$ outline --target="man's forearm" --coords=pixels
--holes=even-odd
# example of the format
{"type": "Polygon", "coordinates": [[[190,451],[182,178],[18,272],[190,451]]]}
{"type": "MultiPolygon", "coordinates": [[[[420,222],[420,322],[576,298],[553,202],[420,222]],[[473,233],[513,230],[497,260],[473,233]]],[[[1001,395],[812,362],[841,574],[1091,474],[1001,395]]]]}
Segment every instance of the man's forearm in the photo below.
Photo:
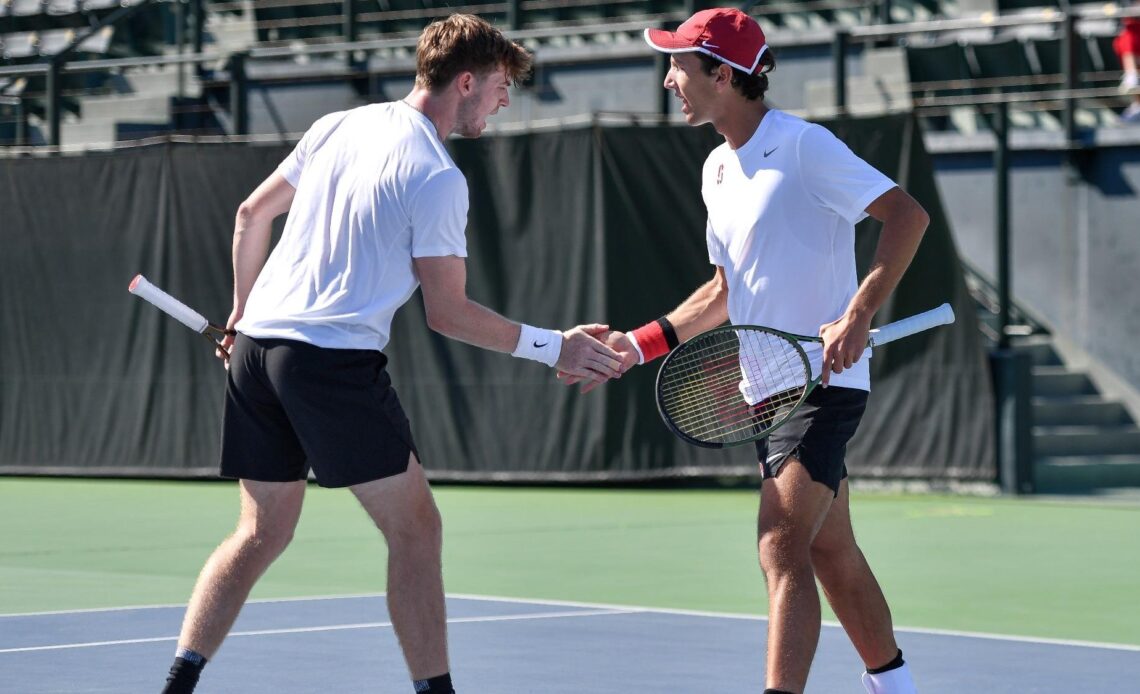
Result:
{"type": "Polygon", "coordinates": [[[515,351],[520,335],[520,326],[477,302],[467,299],[466,301],[444,310],[428,310],[428,326],[433,330],[451,338],[486,349],[508,353],[515,351]]]}
{"type": "Polygon", "coordinates": [[[246,300],[267,258],[272,224],[271,220],[243,219],[240,213],[235,228],[232,255],[234,274],[234,311],[239,315],[244,312],[246,300]]]}
{"type": "Polygon", "coordinates": [[[682,342],[722,324],[728,319],[727,304],[727,290],[719,273],[714,278],[700,287],[675,309],[667,314],[667,318],[676,331],[678,339],[682,342]]]}
{"type": "Polygon", "coordinates": [[[848,306],[847,313],[851,318],[861,318],[869,322],[895,288],[911,262],[919,245],[927,224],[925,215],[912,213],[888,220],[884,223],[871,268],[848,306]]]}

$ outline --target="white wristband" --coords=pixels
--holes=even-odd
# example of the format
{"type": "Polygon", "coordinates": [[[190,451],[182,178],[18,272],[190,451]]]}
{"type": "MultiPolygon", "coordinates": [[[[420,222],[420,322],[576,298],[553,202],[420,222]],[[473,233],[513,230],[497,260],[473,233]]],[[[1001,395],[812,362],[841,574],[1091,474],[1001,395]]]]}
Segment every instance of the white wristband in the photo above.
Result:
{"type": "Polygon", "coordinates": [[[561,332],[554,330],[540,329],[526,324],[522,324],[518,343],[512,356],[535,360],[552,367],[556,365],[561,353],[562,341],[563,337],[561,332]]]}
{"type": "Polygon", "coordinates": [[[624,333],[634,347],[638,357],[638,364],[641,365],[645,363],[644,354],[632,330],[626,333],[624,333]]]}

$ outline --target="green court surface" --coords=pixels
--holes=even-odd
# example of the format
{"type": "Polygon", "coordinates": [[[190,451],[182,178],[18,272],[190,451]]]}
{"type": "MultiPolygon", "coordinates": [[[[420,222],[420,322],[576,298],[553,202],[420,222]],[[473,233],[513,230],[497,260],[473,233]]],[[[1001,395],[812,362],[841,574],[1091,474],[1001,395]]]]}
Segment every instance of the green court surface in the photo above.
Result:
{"type": "MultiPolygon", "coordinates": [[[[857,535],[889,598],[897,625],[1140,645],[1140,613],[1135,590],[1140,581],[1140,505],[970,497],[857,494],[852,503],[857,535]]],[[[756,614],[765,612],[763,582],[755,557],[754,539],[757,493],[737,490],[635,490],[437,486],[436,493],[445,524],[445,580],[448,593],[549,599],[756,614]]],[[[0,478],[0,613],[7,613],[185,602],[201,564],[237,518],[237,489],[234,483],[0,478]]],[[[296,540],[256,587],[255,598],[371,593],[384,590],[384,547],[379,535],[348,492],[310,487],[296,540]]]]}

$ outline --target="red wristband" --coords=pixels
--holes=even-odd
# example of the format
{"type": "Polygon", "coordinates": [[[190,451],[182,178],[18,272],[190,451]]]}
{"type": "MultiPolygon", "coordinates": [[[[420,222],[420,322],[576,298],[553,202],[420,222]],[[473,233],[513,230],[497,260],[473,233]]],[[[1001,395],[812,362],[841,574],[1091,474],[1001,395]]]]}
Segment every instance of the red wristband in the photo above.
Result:
{"type": "Polygon", "coordinates": [[[670,352],[671,348],[662,321],[658,320],[646,324],[634,330],[632,334],[641,350],[644,362],[647,363],[670,352]]]}

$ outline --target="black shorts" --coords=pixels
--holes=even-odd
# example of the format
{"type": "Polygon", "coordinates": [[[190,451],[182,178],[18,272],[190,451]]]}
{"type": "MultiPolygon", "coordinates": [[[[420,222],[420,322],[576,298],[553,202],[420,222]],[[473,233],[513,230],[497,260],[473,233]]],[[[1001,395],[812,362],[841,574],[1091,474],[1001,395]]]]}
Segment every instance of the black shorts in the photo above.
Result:
{"type": "Polygon", "coordinates": [[[408,420],[401,407],[385,368],[388,359],[379,351],[323,348],[295,340],[252,338],[238,334],[231,353],[224,406],[220,469],[223,477],[275,482],[306,480],[310,467],[321,487],[344,487],[400,474],[408,468],[409,454],[416,451],[408,420]]]}
{"type": "Polygon", "coordinates": [[[812,480],[825,485],[837,495],[841,480],[847,477],[845,462],[846,444],[855,433],[866,407],[868,393],[862,390],[833,386],[826,388],[819,386],[810,393],[805,403],[781,426],[774,431],[771,436],[756,443],[762,477],[766,479],[774,477],[789,457],[794,457],[806,468],[812,480]]]}

